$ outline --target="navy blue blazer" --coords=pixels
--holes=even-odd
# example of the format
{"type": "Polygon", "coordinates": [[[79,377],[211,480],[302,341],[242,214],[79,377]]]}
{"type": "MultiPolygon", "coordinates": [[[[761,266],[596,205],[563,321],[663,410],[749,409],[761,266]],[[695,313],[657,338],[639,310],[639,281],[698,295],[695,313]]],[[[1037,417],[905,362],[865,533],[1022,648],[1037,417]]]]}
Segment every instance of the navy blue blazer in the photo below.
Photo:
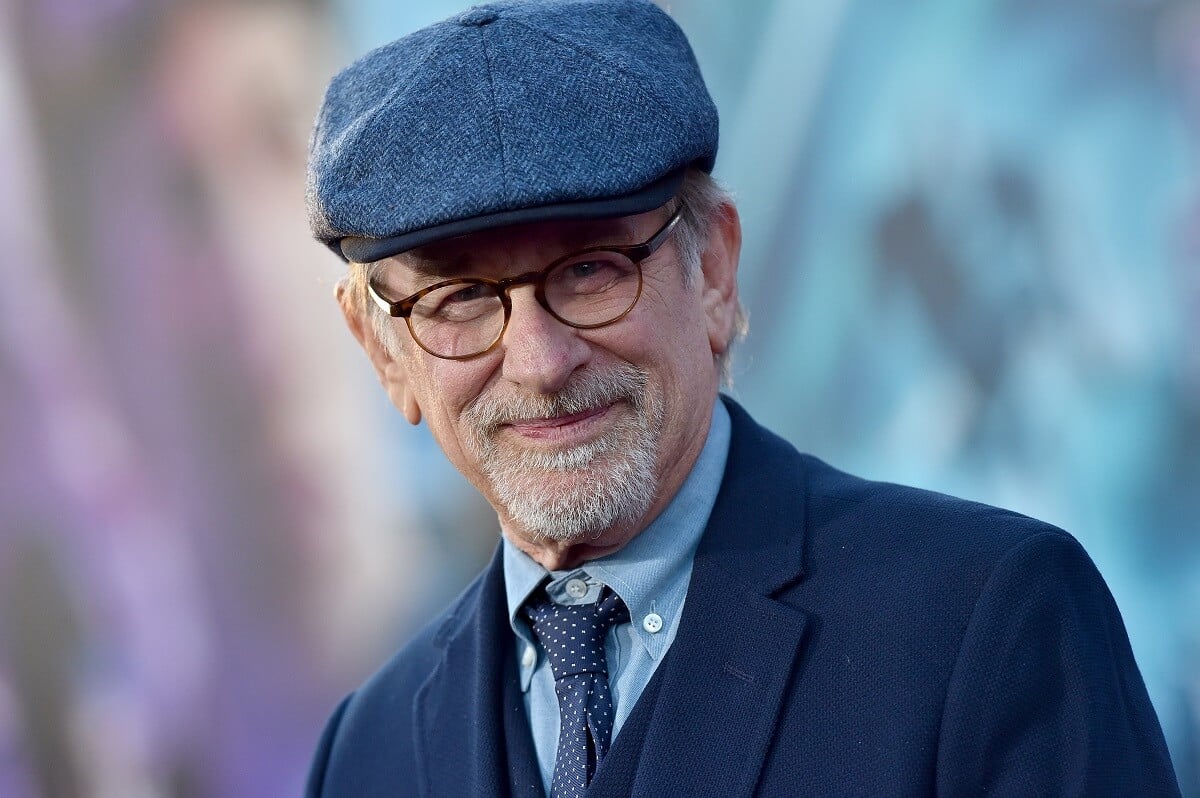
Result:
{"type": "MultiPolygon", "coordinates": [[[[1070,534],[1025,516],[928,492],[854,478],[798,452],[727,400],[733,424],[726,474],[700,546],[676,640],[597,773],[588,795],[685,796],[1177,796],[1179,792],[1165,744],[1114,602],[1092,562],[1070,534]]],[[[320,741],[309,778],[308,796],[534,796],[541,792],[516,674],[499,554],[447,611],[337,708],[320,741]]]]}

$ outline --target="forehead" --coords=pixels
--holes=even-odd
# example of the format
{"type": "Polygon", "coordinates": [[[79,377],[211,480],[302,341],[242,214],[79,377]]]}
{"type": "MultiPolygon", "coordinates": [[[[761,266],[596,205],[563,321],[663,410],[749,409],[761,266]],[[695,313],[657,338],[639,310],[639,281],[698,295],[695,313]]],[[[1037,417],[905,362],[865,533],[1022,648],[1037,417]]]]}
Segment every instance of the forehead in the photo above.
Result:
{"type": "Polygon", "coordinates": [[[509,226],[439,241],[392,257],[379,262],[389,272],[433,277],[454,276],[483,269],[507,268],[517,261],[522,269],[540,267],[524,261],[534,258],[548,261],[577,250],[604,245],[623,246],[639,243],[653,232],[653,225],[663,214],[661,208],[643,214],[595,220],[571,220],[531,223],[509,226]]]}

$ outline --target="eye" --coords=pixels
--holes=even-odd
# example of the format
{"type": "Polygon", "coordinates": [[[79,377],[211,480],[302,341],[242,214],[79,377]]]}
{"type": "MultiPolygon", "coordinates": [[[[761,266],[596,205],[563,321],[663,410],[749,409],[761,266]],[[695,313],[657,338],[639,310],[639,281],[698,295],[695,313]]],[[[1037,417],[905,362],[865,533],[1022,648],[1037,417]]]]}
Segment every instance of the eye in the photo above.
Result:
{"type": "Polygon", "coordinates": [[[607,264],[597,261],[584,261],[572,264],[567,267],[570,277],[574,279],[585,279],[591,277],[605,270],[607,264]]]}
{"type": "Polygon", "coordinates": [[[553,290],[568,294],[591,294],[606,291],[618,284],[636,275],[636,268],[632,262],[618,253],[590,253],[584,258],[564,264],[551,275],[549,279],[554,285],[553,290]]]}
{"type": "Polygon", "coordinates": [[[483,284],[473,284],[460,289],[443,298],[441,302],[442,305],[475,301],[485,297],[488,292],[483,284]]]}
{"type": "Polygon", "coordinates": [[[462,322],[471,321],[487,316],[502,306],[496,293],[487,284],[470,282],[464,283],[455,282],[436,289],[423,296],[413,308],[413,314],[418,317],[432,321],[449,322],[462,322]]]}

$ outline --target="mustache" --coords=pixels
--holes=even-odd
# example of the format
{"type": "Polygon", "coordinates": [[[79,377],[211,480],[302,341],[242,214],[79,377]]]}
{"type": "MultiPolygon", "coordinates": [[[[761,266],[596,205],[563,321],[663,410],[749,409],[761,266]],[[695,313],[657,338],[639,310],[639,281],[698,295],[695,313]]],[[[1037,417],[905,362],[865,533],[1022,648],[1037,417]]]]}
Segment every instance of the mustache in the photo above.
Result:
{"type": "Polygon", "coordinates": [[[623,400],[628,402],[636,412],[641,410],[644,403],[643,397],[648,380],[647,372],[631,364],[623,363],[603,372],[583,372],[574,377],[557,393],[545,395],[514,395],[506,396],[481,394],[464,409],[463,416],[475,430],[486,435],[506,424],[537,418],[550,418],[578,413],[600,406],[623,400]]]}

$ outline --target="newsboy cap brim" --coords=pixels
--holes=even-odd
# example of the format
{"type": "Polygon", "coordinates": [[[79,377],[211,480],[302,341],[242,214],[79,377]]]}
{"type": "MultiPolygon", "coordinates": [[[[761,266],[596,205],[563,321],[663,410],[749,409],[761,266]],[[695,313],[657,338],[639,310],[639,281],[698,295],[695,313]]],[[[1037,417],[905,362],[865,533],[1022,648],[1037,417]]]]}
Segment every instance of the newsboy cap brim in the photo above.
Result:
{"type": "Polygon", "coordinates": [[[636,191],[622,196],[591,200],[585,200],[510,210],[460,219],[386,238],[344,236],[336,243],[343,258],[349,261],[364,263],[375,261],[443,240],[503,227],[541,222],[592,220],[640,214],[664,205],[678,193],[686,174],[686,169],[679,169],[636,191]]]}
{"type": "Polygon", "coordinates": [[[648,0],[505,0],[477,7],[370,52],[334,77],[325,95],[310,144],[306,197],[312,234],[345,260],[368,263],[440,240],[504,226],[543,221],[591,219],[637,214],[664,205],[678,190],[688,167],[711,171],[717,151],[718,117],[686,37],[670,17],[648,0]]]}

